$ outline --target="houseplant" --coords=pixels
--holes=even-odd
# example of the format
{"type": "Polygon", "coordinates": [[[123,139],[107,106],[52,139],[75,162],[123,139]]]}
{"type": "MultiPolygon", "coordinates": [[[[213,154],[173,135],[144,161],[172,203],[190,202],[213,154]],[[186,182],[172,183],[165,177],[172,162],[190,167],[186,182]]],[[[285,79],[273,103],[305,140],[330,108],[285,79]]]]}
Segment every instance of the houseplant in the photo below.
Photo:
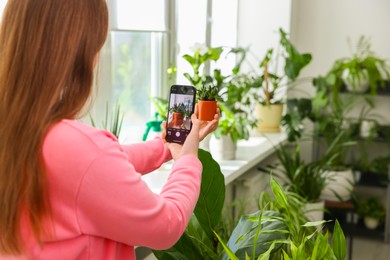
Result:
{"type": "MultiPolygon", "coordinates": [[[[368,91],[374,95],[377,93],[378,88],[384,86],[384,80],[390,80],[390,69],[385,60],[378,57],[371,49],[370,39],[360,35],[356,47],[356,51],[351,48],[352,56],[350,57],[344,57],[336,60],[329,74],[333,78],[334,93],[337,94],[345,83],[348,91],[363,93],[368,91]]],[[[349,45],[351,46],[350,40],[348,38],[349,45]]]]}
{"type": "Polygon", "coordinates": [[[380,202],[378,198],[374,197],[364,198],[360,197],[356,197],[354,200],[354,204],[356,208],[356,211],[363,219],[365,226],[370,229],[375,229],[381,224],[382,224],[385,218],[385,210],[384,205],[380,202]]]}
{"type": "Polygon", "coordinates": [[[312,58],[310,53],[300,54],[293,44],[289,40],[286,33],[281,28],[279,29],[280,37],[280,52],[274,52],[273,47],[267,51],[265,56],[259,65],[260,69],[260,73],[257,73],[256,82],[253,86],[259,90],[255,93],[257,101],[256,106],[256,117],[258,121],[257,129],[262,132],[280,132],[280,123],[283,110],[284,96],[282,92],[284,91],[283,87],[286,87],[297,79],[301,70],[309,64],[312,58]],[[278,63],[280,58],[284,59],[284,67],[283,71],[278,71],[278,63]]]}
{"type": "Polygon", "coordinates": [[[326,178],[323,174],[323,169],[329,158],[325,157],[321,160],[308,163],[301,158],[299,146],[295,145],[291,148],[289,146],[282,145],[275,148],[275,152],[279,161],[276,164],[269,166],[265,169],[261,169],[262,171],[269,172],[285,181],[285,189],[296,194],[297,194],[304,199],[305,204],[304,207],[306,216],[313,221],[323,220],[324,201],[319,197],[326,184],[326,178]]]}
{"type": "MultiPolygon", "coordinates": [[[[118,139],[119,139],[120,133],[122,129],[123,122],[125,114],[121,112],[121,108],[119,103],[116,103],[115,106],[114,110],[112,113],[111,117],[109,119],[109,114],[108,101],[106,104],[105,116],[103,122],[102,120],[101,128],[106,130],[110,132],[118,139]]],[[[93,117],[92,117],[90,113],[89,116],[90,122],[93,127],[98,127],[93,117]]]]}
{"type": "Polygon", "coordinates": [[[209,138],[213,140],[204,140],[201,143],[202,148],[212,151],[214,158],[231,160],[235,158],[236,142],[240,140],[249,138],[249,131],[254,125],[254,120],[250,118],[250,103],[247,94],[250,88],[247,87],[249,77],[244,74],[240,74],[240,66],[245,59],[247,49],[239,48],[218,47],[214,48],[210,47],[199,48],[193,48],[193,53],[183,55],[183,58],[192,66],[192,73],[184,73],[184,75],[189,81],[193,85],[198,89],[198,98],[204,86],[205,90],[209,88],[215,93],[212,95],[218,95],[218,102],[221,112],[218,128],[213,135],[209,138]],[[219,61],[223,52],[227,55],[236,55],[238,61],[228,75],[223,75],[220,69],[216,66],[211,73],[204,72],[204,67],[207,63],[214,62],[215,66],[219,61]],[[207,146],[207,141],[212,144],[207,146]],[[206,142],[206,145],[202,144],[206,142]]]}
{"type": "Polygon", "coordinates": [[[314,227],[323,225],[327,221],[308,222],[302,213],[302,198],[298,195],[292,192],[285,192],[275,179],[271,178],[270,183],[272,194],[266,192],[261,195],[259,202],[259,211],[253,214],[242,216],[240,220],[229,239],[226,243],[218,236],[219,241],[222,245],[225,252],[222,259],[230,259],[234,260],[243,259],[338,259],[344,259],[346,254],[346,243],[344,234],[337,220],[336,220],[331,241],[329,238],[329,233],[324,234],[314,227]]]}
{"type": "Polygon", "coordinates": [[[174,104],[173,106],[169,108],[169,111],[172,112],[172,118],[169,118],[168,120],[167,127],[174,128],[182,128],[184,121],[185,114],[187,109],[184,103],[176,103],[178,104],[174,104]]]}
{"type": "Polygon", "coordinates": [[[212,121],[214,118],[216,112],[217,106],[217,99],[219,99],[218,88],[212,85],[205,86],[207,85],[203,85],[200,89],[197,90],[198,104],[199,119],[205,121],[212,121]]]}

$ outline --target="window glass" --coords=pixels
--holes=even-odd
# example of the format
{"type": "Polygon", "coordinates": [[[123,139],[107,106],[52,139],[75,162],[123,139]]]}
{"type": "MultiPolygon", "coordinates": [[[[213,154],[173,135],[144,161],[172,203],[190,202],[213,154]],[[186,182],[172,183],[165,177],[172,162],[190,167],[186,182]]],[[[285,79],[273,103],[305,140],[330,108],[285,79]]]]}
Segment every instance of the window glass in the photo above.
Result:
{"type": "Polygon", "coordinates": [[[191,48],[197,43],[201,44],[205,44],[206,38],[207,4],[206,0],[194,0],[190,1],[177,1],[177,15],[178,13],[177,22],[177,34],[178,50],[177,67],[178,71],[177,76],[177,82],[183,84],[188,84],[188,81],[183,75],[184,72],[192,72],[192,67],[181,57],[185,54],[192,53],[191,48]]]}
{"type": "MultiPolygon", "coordinates": [[[[224,46],[231,47],[236,47],[237,43],[237,0],[212,0],[212,9],[211,30],[212,34],[211,41],[211,46],[214,47],[224,46]]],[[[235,55],[227,55],[223,54],[220,59],[220,61],[217,66],[221,70],[223,75],[227,75],[231,73],[231,70],[234,66],[236,62],[236,58],[235,55]]]]}
{"type": "Polygon", "coordinates": [[[152,31],[166,31],[165,12],[165,1],[161,0],[112,0],[111,3],[110,10],[113,15],[111,15],[111,23],[113,29],[129,30],[152,31]]]}
{"type": "Polygon", "coordinates": [[[121,141],[126,142],[142,141],[142,135],[146,125],[146,122],[152,118],[152,106],[149,98],[157,95],[158,88],[161,87],[159,76],[159,72],[162,66],[161,61],[161,50],[163,33],[138,32],[127,32],[121,31],[117,32],[113,31],[111,34],[111,62],[112,98],[113,104],[118,102],[121,106],[121,110],[125,115],[122,131],[121,141]]]}

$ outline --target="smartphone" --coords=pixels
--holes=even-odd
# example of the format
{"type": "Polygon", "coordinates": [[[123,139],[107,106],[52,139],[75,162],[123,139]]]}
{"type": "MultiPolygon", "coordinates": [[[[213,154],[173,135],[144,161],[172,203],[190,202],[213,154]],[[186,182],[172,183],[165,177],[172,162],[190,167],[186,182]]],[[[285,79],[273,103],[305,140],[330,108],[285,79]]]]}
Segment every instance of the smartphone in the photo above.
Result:
{"type": "Polygon", "coordinates": [[[184,85],[172,85],[170,89],[169,99],[168,106],[168,113],[166,131],[166,141],[169,142],[183,144],[190,131],[192,127],[191,116],[194,112],[195,104],[196,93],[196,89],[192,86],[184,85]]]}

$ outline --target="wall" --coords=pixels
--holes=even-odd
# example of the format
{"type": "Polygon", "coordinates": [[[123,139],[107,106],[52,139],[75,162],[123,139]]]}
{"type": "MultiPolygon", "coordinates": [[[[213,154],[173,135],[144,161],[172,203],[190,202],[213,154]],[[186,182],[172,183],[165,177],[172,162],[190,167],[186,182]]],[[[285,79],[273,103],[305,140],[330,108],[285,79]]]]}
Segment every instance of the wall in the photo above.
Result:
{"type": "Polygon", "coordinates": [[[350,37],[355,44],[359,36],[364,35],[371,38],[372,48],[376,54],[384,58],[390,59],[390,36],[388,26],[390,23],[390,1],[385,0],[300,0],[292,2],[291,29],[291,38],[299,50],[311,52],[314,58],[311,64],[303,73],[303,75],[316,75],[325,73],[331,67],[333,62],[338,58],[350,55],[349,48],[347,42],[347,37],[350,37]]]}
{"type": "MultiPolygon", "coordinates": [[[[358,38],[362,35],[370,37],[373,51],[382,58],[390,60],[390,35],[388,27],[390,23],[390,1],[386,0],[301,0],[292,2],[291,25],[291,39],[299,50],[312,53],[313,59],[309,67],[302,71],[301,77],[324,75],[331,67],[334,61],[339,58],[350,56],[351,52],[346,38],[350,37],[353,44],[356,44],[358,38]]],[[[390,110],[389,101],[389,97],[379,97],[375,99],[376,107],[375,114],[381,118],[386,123],[390,123],[390,115],[386,112],[390,110]]],[[[300,91],[306,92],[309,96],[313,94],[315,90],[311,86],[305,85],[300,87],[300,91]]],[[[307,142],[303,149],[307,159],[311,154],[311,144],[307,142]]],[[[297,91],[288,93],[290,97],[302,95],[302,92],[297,91]]],[[[356,116],[360,111],[361,107],[352,111],[356,116]]]]}
{"type": "MultiPolygon", "coordinates": [[[[278,28],[283,28],[286,32],[290,32],[291,8],[291,0],[238,0],[238,21],[237,42],[237,46],[244,47],[250,47],[251,53],[252,54],[248,59],[252,66],[258,66],[258,62],[262,59],[268,49],[278,45],[279,37],[278,28]]],[[[242,69],[246,69],[244,65],[242,69]]]]}

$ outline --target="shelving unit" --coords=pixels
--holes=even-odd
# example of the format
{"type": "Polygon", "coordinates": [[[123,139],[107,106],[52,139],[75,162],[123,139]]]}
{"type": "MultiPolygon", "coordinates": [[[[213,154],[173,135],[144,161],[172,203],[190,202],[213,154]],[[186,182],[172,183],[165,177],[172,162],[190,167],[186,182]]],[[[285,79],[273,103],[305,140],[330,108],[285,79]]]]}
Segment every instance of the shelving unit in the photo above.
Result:
{"type": "MultiPolygon", "coordinates": [[[[351,201],[345,202],[326,202],[326,207],[328,211],[325,215],[325,219],[338,219],[346,235],[350,237],[350,251],[352,247],[352,242],[354,237],[362,237],[375,239],[379,239],[385,242],[389,242],[390,234],[390,167],[387,167],[387,174],[381,175],[365,172],[361,174],[360,178],[357,182],[355,188],[354,193],[358,195],[378,197],[385,204],[386,212],[385,222],[376,229],[375,230],[371,230],[365,227],[362,219],[358,218],[358,216],[351,201]]],[[[385,122],[382,134],[380,133],[375,137],[369,139],[361,138],[357,133],[356,141],[366,146],[368,155],[375,158],[377,155],[380,149],[386,150],[386,155],[390,155],[390,145],[389,141],[390,131],[390,126],[385,122]],[[386,137],[387,127],[389,132],[386,137]],[[388,146],[382,148],[382,144],[388,146]]],[[[377,96],[381,99],[385,98],[390,100],[390,82],[386,82],[384,89],[378,89],[378,93],[377,96]]],[[[318,159],[321,154],[322,148],[317,141],[313,141],[313,158],[318,159]]],[[[357,94],[349,93],[341,95],[360,95],[364,96],[366,94],[357,94]]],[[[332,224],[328,227],[332,230],[332,224]]],[[[389,111],[390,107],[386,110],[389,111]]],[[[354,151],[358,152],[362,151],[354,151]]]]}

